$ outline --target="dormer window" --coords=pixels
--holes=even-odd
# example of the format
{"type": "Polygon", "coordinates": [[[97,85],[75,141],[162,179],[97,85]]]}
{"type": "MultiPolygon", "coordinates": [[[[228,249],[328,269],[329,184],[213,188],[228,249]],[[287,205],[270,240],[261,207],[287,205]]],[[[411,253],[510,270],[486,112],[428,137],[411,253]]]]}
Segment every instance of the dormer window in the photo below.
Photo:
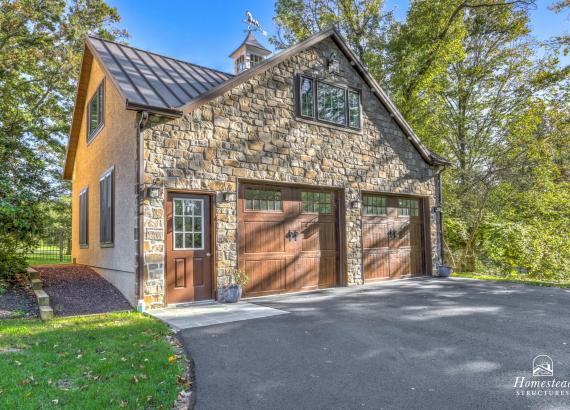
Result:
{"type": "Polygon", "coordinates": [[[341,85],[332,84],[328,82],[305,76],[299,76],[298,103],[298,113],[300,117],[355,129],[361,129],[361,103],[360,92],[341,85]]]}
{"type": "Polygon", "coordinates": [[[87,142],[90,142],[98,133],[102,129],[104,125],[104,82],[103,80],[97,88],[88,105],[87,118],[87,142]]]}

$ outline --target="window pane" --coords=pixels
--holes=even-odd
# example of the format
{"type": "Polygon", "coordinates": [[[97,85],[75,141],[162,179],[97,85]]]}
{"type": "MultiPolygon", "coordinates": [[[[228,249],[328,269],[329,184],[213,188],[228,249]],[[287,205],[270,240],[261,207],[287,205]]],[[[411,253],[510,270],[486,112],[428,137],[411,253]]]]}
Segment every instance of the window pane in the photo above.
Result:
{"type": "Polygon", "coordinates": [[[318,118],[322,120],[329,121],[338,124],[345,125],[345,90],[342,88],[330,85],[322,82],[318,82],[317,93],[318,94],[317,101],[318,118]]]}
{"type": "Polygon", "coordinates": [[[193,220],[193,231],[196,232],[201,232],[202,228],[202,219],[199,217],[195,217],[193,220]]]}
{"type": "Polygon", "coordinates": [[[387,211],[386,206],[386,197],[371,195],[363,195],[364,215],[374,215],[379,216],[386,215],[387,211]]]}
{"type": "Polygon", "coordinates": [[[175,236],[175,248],[182,248],[184,247],[183,238],[183,234],[181,233],[176,233],[175,236]]]}
{"type": "Polygon", "coordinates": [[[182,200],[176,200],[174,201],[175,209],[175,215],[183,215],[183,204],[182,200]]]}
{"type": "Polygon", "coordinates": [[[358,93],[349,91],[348,95],[349,115],[349,126],[355,128],[360,128],[360,97],[358,93]]]}
{"type": "Polygon", "coordinates": [[[301,77],[300,92],[300,103],[301,115],[313,118],[314,116],[314,109],[313,80],[307,78],[301,77]]]}
{"type": "Polygon", "coordinates": [[[88,117],[87,121],[88,135],[88,139],[94,136],[96,131],[100,128],[103,123],[104,94],[104,83],[101,83],[91,98],[88,104],[88,117]]]}
{"type": "Polygon", "coordinates": [[[332,194],[324,192],[317,192],[310,191],[306,192],[302,192],[301,195],[302,208],[303,212],[314,212],[324,214],[328,214],[332,213],[332,194]]]}
{"type": "Polygon", "coordinates": [[[89,126],[89,132],[90,136],[91,136],[98,126],[98,102],[97,98],[93,98],[90,103],[89,110],[89,121],[90,119],[89,126]]]}
{"type": "Polygon", "coordinates": [[[398,202],[399,211],[399,215],[404,216],[419,216],[419,201],[414,199],[399,199],[398,202]]]}
{"type": "Polygon", "coordinates": [[[175,217],[175,221],[174,228],[175,232],[182,232],[185,230],[184,227],[184,217],[180,216],[181,217],[176,216],[178,217],[175,217]]]}
{"type": "Polygon", "coordinates": [[[281,194],[280,190],[272,189],[254,189],[248,188],[245,193],[246,199],[246,209],[251,210],[278,211],[282,211],[282,203],[281,194]]]}
{"type": "Polygon", "coordinates": [[[184,248],[193,248],[193,242],[192,233],[185,233],[184,236],[184,248]]]}
{"type": "Polygon", "coordinates": [[[193,237],[194,238],[193,245],[194,248],[198,249],[203,247],[202,240],[202,234],[200,233],[195,233],[193,237]]]}

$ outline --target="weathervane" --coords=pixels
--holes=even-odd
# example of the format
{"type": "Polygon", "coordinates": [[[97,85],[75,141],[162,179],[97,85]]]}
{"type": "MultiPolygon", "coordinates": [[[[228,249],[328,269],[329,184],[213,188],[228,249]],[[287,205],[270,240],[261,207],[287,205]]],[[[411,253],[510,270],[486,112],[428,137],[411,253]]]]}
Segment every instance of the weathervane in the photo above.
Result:
{"type": "Polygon", "coordinates": [[[243,22],[247,24],[247,29],[243,31],[247,31],[251,32],[254,31],[258,31],[262,33],[262,35],[267,36],[267,32],[263,29],[259,21],[253,18],[253,16],[251,12],[250,11],[246,11],[245,16],[246,14],[246,19],[242,20],[243,22]]]}

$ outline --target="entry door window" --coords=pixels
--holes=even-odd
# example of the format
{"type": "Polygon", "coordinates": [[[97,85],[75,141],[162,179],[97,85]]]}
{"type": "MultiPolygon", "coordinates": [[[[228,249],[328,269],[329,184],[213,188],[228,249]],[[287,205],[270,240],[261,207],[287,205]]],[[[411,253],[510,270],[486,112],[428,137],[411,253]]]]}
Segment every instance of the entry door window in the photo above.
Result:
{"type": "Polygon", "coordinates": [[[203,199],[176,198],[174,201],[174,250],[199,250],[204,248],[203,240],[204,240],[203,199]]]}

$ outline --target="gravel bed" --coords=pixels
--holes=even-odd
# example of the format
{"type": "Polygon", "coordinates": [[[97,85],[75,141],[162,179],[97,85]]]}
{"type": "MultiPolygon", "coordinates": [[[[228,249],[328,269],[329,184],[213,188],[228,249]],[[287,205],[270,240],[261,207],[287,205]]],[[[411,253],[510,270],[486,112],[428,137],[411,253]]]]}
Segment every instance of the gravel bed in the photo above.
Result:
{"type": "Polygon", "coordinates": [[[91,314],[119,311],[132,310],[131,306],[120,292],[111,284],[88,267],[80,265],[48,265],[35,267],[40,273],[43,284],[43,288],[50,297],[50,303],[56,316],[67,316],[91,314]]]}
{"type": "Polygon", "coordinates": [[[39,316],[39,311],[35,297],[32,291],[29,287],[26,278],[20,277],[16,282],[7,284],[1,284],[0,287],[4,291],[0,290],[0,319],[15,318],[34,318],[39,316]]]}

